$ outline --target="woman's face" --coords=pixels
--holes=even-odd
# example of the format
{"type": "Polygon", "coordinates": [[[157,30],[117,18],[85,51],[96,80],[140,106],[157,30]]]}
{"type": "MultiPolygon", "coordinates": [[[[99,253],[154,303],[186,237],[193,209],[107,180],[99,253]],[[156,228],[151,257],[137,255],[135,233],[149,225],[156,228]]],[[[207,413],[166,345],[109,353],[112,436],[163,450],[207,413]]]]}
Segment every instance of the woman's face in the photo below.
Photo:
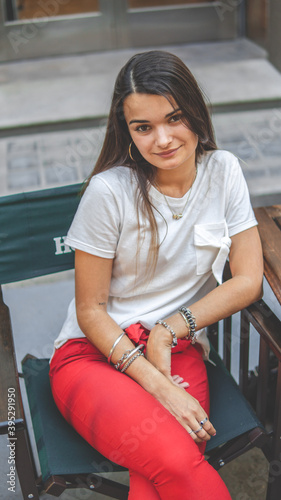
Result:
{"type": "Polygon", "coordinates": [[[193,169],[195,165],[195,155],[198,142],[198,137],[182,121],[183,116],[181,110],[171,97],[170,102],[163,96],[147,94],[133,93],[126,98],[123,106],[126,122],[132,139],[135,145],[143,157],[150,163],[161,170],[186,169],[193,169]]]}

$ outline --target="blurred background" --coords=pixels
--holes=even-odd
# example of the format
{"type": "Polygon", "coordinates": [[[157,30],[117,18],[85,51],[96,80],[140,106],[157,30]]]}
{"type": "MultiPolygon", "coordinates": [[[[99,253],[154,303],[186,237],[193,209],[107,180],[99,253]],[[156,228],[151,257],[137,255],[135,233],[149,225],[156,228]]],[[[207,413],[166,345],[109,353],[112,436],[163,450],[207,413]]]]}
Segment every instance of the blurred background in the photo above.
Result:
{"type": "Polygon", "coordinates": [[[265,196],[272,195],[269,202],[279,200],[281,181],[281,140],[281,55],[280,46],[281,6],[279,0],[175,0],[0,0],[0,195],[82,181],[90,173],[100,149],[114,81],[119,69],[131,55],[138,51],[161,47],[179,55],[194,73],[210,101],[217,138],[219,147],[228,149],[241,158],[254,205],[261,204],[268,200],[265,196]]]}
{"type": "Polygon", "coordinates": [[[100,149],[114,81],[119,69],[131,55],[138,51],[161,47],[179,55],[194,73],[210,101],[219,147],[228,149],[241,158],[254,205],[279,200],[281,181],[280,167],[281,101],[280,0],[225,0],[221,1],[183,0],[48,0],[0,0],[0,195],[82,181],[90,173],[100,149]]]}
{"type": "MultiPolygon", "coordinates": [[[[120,68],[134,53],[153,48],[163,48],[181,57],[194,74],[208,98],[219,147],[230,150],[239,157],[248,184],[253,206],[281,204],[281,0],[143,0],[0,0],[0,196],[82,182],[90,173],[101,148],[114,82],[120,68]]],[[[11,310],[18,364],[27,352],[45,358],[51,355],[53,342],[63,322],[68,304],[74,293],[73,272],[4,286],[4,298],[11,310]]],[[[223,468],[221,472],[234,500],[265,500],[268,463],[259,451],[253,450],[223,468]]],[[[6,436],[0,436],[0,498],[22,500],[18,484],[16,494],[7,492],[6,482],[7,462],[6,436]]],[[[258,363],[258,335],[251,331],[250,366],[253,373],[258,363]]],[[[265,281],[265,300],[280,319],[280,307],[265,281]]],[[[87,498],[84,491],[64,493],[60,499],[87,498]]],[[[233,344],[232,369],[234,377],[238,377],[238,355],[233,344]]]]}

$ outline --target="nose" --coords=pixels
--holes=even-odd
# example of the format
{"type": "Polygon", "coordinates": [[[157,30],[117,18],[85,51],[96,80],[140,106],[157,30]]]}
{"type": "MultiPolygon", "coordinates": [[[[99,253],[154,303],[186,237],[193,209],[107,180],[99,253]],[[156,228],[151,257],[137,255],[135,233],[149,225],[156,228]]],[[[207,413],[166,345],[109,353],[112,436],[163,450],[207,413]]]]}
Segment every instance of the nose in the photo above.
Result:
{"type": "Polygon", "coordinates": [[[155,142],[156,146],[161,148],[162,149],[166,149],[168,145],[172,142],[172,138],[170,134],[170,131],[164,126],[160,126],[156,129],[155,136],[155,142]]]}

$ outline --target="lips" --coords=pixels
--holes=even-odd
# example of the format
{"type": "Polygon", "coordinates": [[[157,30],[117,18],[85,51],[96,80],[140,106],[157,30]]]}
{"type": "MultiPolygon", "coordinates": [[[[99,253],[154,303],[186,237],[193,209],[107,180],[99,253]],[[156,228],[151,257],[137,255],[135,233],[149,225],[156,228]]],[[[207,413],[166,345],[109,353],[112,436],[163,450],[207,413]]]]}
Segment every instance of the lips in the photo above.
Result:
{"type": "Polygon", "coordinates": [[[156,155],[164,158],[172,156],[178,151],[180,147],[176,148],[164,151],[160,153],[156,153],[156,155]]]}

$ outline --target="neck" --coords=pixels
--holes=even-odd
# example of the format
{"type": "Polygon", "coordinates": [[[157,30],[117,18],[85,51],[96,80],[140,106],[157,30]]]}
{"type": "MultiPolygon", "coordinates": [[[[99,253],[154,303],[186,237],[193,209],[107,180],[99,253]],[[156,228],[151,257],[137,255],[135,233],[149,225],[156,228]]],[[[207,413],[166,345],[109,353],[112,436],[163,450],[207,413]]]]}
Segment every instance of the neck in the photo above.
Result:
{"type": "Polygon", "coordinates": [[[187,173],[186,168],[183,172],[172,170],[168,171],[158,170],[156,176],[155,186],[164,194],[171,197],[178,198],[183,197],[186,192],[190,189],[195,179],[196,175],[196,165],[194,164],[187,173]]]}

